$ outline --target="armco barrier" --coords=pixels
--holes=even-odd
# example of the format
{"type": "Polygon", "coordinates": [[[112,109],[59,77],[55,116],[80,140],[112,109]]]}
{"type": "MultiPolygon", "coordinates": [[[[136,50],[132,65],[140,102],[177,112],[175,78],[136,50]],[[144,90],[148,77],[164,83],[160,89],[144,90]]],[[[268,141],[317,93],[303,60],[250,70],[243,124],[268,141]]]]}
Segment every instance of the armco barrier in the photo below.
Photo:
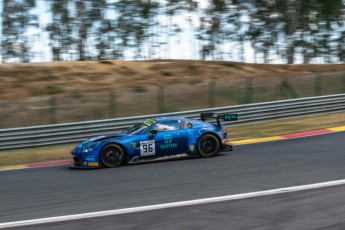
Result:
{"type": "Polygon", "coordinates": [[[81,122],[39,126],[35,126],[20,128],[0,129],[0,150],[62,144],[78,142],[89,137],[106,133],[122,131],[132,125],[145,119],[161,116],[178,116],[199,119],[202,112],[237,113],[240,120],[226,123],[225,124],[235,123],[233,124],[249,123],[286,118],[305,115],[327,113],[345,110],[345,94],[336,94],[338,95],[321,96],[277,101],[224,107],[171,113],[159,114],[122,118],[81,122]]]}

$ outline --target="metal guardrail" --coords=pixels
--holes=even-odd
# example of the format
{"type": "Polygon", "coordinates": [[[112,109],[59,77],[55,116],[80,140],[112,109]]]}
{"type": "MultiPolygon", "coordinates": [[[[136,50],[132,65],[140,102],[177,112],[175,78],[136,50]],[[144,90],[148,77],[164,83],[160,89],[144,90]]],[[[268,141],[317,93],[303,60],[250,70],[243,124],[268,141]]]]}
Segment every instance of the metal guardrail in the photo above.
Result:
{"type": "Polygon", "coordinates": [[[336,94],[338,95],[321,96],[277,101],[224,107],[179,112],[122,118],[81,122],[59,124],[53,125],[35,126],[20,128],[0,129],[0,150],[22,148],[40,146],[44,146],[60,144],[75,143],[92,136],[101,134],[121,131],[145,119],[161,116],[178,116],[196,119],[200,119],[200,112],[236,113],[240,116],[238,121],[224,122],[224,124],[238,124],[258,122],[312,114],[327,113],[345,110],[345,94],[336,94]]]}

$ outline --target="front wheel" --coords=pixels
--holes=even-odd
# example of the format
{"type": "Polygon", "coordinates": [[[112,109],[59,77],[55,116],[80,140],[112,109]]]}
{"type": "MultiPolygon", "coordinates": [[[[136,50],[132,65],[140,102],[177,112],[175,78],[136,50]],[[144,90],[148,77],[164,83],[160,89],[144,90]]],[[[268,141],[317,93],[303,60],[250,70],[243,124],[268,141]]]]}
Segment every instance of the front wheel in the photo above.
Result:
{"type": "Polygon", "coordinates": [[[212,157],[218,153],[220,148],[220,144],[219,141],[216,136],[215,136],[211,134],[206,134],[202,136],[201,136],[199,140],[198,141],[197,146],[199,154],[203,157],[210,158],[208,157],[212,157]]]}
{"type": "Polygon", "coordinates": [[[119,166],[124,162],[124,158],[125,158],[123,149],[118,145],[116,144],[108,144],[110,145],[106,145],[102,150],[100,154],[100,159],[103,166],[106,167],[111,168],[119,166]]]}

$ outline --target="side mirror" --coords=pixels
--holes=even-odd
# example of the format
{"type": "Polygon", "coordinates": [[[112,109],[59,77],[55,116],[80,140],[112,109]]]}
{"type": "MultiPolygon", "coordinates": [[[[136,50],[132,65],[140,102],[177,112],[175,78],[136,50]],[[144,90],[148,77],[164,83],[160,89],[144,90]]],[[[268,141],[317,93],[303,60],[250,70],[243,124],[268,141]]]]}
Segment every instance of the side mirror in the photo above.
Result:
{"type": "Polygon", "coordinates": [[[152,138],[156,137],[157,133],[157,130],[151,130],[149,131],[151,134],[150,138],[152,138]]]}

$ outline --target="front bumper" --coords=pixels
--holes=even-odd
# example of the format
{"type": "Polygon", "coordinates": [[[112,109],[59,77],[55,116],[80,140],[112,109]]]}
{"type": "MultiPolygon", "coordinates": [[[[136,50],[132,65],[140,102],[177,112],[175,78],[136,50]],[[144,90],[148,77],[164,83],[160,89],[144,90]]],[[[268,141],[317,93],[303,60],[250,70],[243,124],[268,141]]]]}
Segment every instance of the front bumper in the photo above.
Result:
{"type": "Polygon", "coordinates": [[[70,166],[70,168],[79,169],[88,169],[101,168],[101,166],[99,162],[95,162],[83,161],[80,159],[74,156],[73,158],[73,162],[70,166]]]}

